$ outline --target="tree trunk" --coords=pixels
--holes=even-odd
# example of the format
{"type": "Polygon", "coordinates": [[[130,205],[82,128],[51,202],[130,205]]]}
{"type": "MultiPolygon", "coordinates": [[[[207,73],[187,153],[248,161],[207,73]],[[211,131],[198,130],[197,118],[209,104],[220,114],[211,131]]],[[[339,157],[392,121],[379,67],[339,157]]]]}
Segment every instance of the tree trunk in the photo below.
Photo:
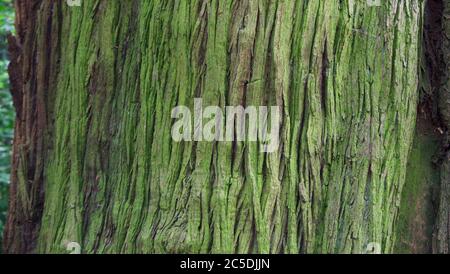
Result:
{"type": "Polygon", "coordinates": [[[450,44],[450,1],[442,1],[440,14],[441,22],[440,44],[441,48],[438,57],[440,67],[439,72],[439,82],[436,83],[438,87],[439,109],[441,114],[443,127],[447,130],[443,142],[443,157],[440,169],[440,188],[438,202],[439,205],[436,222],[436,227],[434,233],[434,242],[433,251],[436,253],[443,253],[450,254],[450,131],[450,44]]]}
{"type": "Polygon", "coordinates": [[[81,1],[81,7],[67,5],[66,1],[16,0],[17,37],[10,42],[12,59],[10,71],[15,106],[17,110],[9,216],[4,243],[7,253],[65,253],[69,242],[79,243],[83,253],[362,253],[378,245],[384,253],[393,252],[396,239],[396,221],[399,213],[409,154],[414,136],[419,93],[418,85],[424,1],[418,0],[383,1],[381,6],[368,5],[378,1],[300,0],[294,1],[272,0],[223,0],[81,1]],[[278,149],[270,154],[261,151],[261,142],[175,142],[171,136],[173,107],[184,105],[194,109],[194,98],[202,98],[204,106],[279,106],[282,110],[278,149]]]}

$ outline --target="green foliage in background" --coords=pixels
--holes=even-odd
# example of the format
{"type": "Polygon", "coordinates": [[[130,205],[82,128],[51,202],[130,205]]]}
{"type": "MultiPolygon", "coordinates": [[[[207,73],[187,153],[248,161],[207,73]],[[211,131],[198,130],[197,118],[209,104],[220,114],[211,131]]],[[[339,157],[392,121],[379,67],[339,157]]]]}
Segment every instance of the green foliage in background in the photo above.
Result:
{"type": "Polygon", "coordinates": [[[14,26],[13,27],[14,15],[12,0],[0,0],[0,251],[1,253],[3,229],[5,223],[7,207],[9,178],[10,168],[11,146],[13,134],[14,112],[9,87],[7,68],[8,64],[7,43],[7,37],[8,33],[13,32],[14,26]]]}

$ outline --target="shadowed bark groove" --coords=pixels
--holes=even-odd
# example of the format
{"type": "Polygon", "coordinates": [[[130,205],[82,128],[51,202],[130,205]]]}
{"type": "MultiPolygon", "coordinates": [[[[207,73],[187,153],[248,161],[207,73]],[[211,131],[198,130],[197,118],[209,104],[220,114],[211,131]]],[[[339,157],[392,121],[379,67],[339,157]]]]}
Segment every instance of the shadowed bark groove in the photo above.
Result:
{"type": "Polygon", "coordinates": [[[440,66],[440,81],[437,85],[438,91],[439,109],[444,127],[446,131],[442,151],[443,157],[441,167],[441,178],[438,202],[439,206],[437,216],[434,237],[433,249],[434,253],[441,253],[450,254],[450,141],[449,137],[450,121],[450,3],[447,1],[439,1],[441,9],[441,44],[440,55],[441,59],[440,66]]]}
{"type": "Polygon", "coordinates": [[[442,73],[442,22],[443,0],[430,0],[426,2],[424,17],[422,56],[420,64],[420,79],[419,88],[420,98],[418,106],[418,113],[416,131],[413,146],[408,161],[406,183],[402,196],[401,209],[397,229],[398,240],[396,244],[395,253],[431,253],[433,248],[433,231],[435,226],[439,195],[440,175],[440,167],[445,154],[445,134],[447,127],[443,121],[440,105],[440,92],[442,73]]]}
{"type": "Polygon", "coordinates": [[[12,63],[11,76],[21,80],[13,87],[19,118],[16,127],[10,213],[5,240],[6,252],[64,252],[67,242],[79,242],[85,253],[365,253],[368,243],[379,243],[385,253],[392,252],[395,241],[395,228],[406,171],[407,160],[414,134],[418,97],[418,72],[423,0],[386,1],[381,7],[369,7],[366,1],[200,0],[105,1],[101,0],[82,1],[82,7],[68,7],[64,1],[33,1],[33,9],[27,7],[31,1],[17,0],[19,49],[12,63]],[[202,97],[204,106],[281,106],[279,149],[273,153],[262,153],[260,142],[173,142],[171,135],[171,110],[178,105],[194,106],[194,97],[202,97]]]}

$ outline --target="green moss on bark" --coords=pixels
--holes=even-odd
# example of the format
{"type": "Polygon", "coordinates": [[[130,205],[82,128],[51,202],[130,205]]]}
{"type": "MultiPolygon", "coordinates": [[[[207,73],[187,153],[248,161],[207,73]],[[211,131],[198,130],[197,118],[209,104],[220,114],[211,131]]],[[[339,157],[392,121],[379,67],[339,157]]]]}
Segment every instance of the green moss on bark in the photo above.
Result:
{"type": "MultiPolygon", "coordinates": [[[[405,181],[407,160],[414,133],[417,100],[418,62],[423,1],[386,1],[381,7],[369,7],[366,1],[248,1],[197,0],[187,1],[83,1],[82,7],[69,7],[60,2],[39,1],[34,28],[44,33],[33,37],[28,31],[23,43],[45,43],[50,22],[55,22],[51,34],[58,43],[60,51],[51,51],[50,57],[59,62],[47,65],[55,80],[48,93],[54,95],[54,103],[44,105],[42,111],[46,118],[47,132],[41,136],[49,152],[38,156],[43,165],[45,201],[35,249],[29,248],[33,252],[65,252],[65,242],[79,242],[84,253],[210,253],[363,253],[370,242],[379,243],[385,253],[393,251],[395,224],[399,209],[401,192],[405,181]],[[277,105],[282,107],[280,146],[277,152],[270,154],[261,153],[259,143],[246,142],[224,143],[191,142],[175,143],[170,136],[172,108],[178,105],[193,105],[194,97],[202,97],[205,105],[277,105]]],[[[16,170],[18,177],[13,182],[21,191],[13,192],[15,211],[33,212],[33,207],[20,208],[32,197],[27,189],[29,173],[23,174],[16,170]]],[[[20,219],[11,217],[6,239],[9,252],[24,250],[15,232],[21,230],[20,219]]],[[[18,158],[17,167],[30,168],[27,162],[18,158]]],[[[20,88],[34,95],[34,86],[20,88]]]]}
{"type": "Polygon", "coordinates": [[[397,229],[397,243],[395,247],[395,253],[403,253],[422,254],[432,252],[432,240],[435,221],[436,201],[440,180],[440,174],[438,166],[435,164],[441,143],[441,135],[436,128],[432,127],[433,122],[419,119],[419,125],[416,131],[416,136],[408,162],[405,188],[402,195],[401,207],[397,229]]]}

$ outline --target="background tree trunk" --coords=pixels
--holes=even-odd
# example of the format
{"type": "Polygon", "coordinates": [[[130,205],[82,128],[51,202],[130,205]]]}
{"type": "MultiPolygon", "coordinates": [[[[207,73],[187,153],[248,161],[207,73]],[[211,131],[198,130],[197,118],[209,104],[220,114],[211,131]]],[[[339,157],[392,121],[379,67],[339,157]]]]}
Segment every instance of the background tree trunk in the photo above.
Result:
{"type": "Polygon", "coordinates": [[[413,141],[418,101],[419,56],[422,42],[423,0],[386,1],[380,6],[370,6],[367,1],[200,0],[182,1],[159,0],[145,1],[82,1],[82,7],[69,7],[65,1],[16,0],[17,38],[11,40],[12,63],[10,70],[14,100],[17,111],[9,217],[4,240],[7,252],[65,252],[67,242],[79,242],[84,253],[164,253],[168,252],[209,253],[364,253],[370,243],[380,244],[383,253],[393,252],[396,236],[396,224],[407,168],[408,155],[413,141]],[[262,153],[258,142],[174,142],[171,137],[171,109],[178,105],[193,107],[194,97],[201,97],[205,106],[250,105],[282,106],[280,145],[276,153],[262,153]]]}
{"type": "Polygon", "coordinates": [[[438,202],[439,206],[437,215],[436,226],[434,233],[434,241],[433,252],[450,254],[450,134],[448,131],[450,128],[450,1],[442,1],[441,25],[440,44],[442,48],[439,52],[440,62],[438,63],[440,67],[440,81],[436,83],[439,91],[439,109],[441,114],[443,127],[447,130],[443,142],[443,157],[440,169],[440,188],[438,202]]]}

